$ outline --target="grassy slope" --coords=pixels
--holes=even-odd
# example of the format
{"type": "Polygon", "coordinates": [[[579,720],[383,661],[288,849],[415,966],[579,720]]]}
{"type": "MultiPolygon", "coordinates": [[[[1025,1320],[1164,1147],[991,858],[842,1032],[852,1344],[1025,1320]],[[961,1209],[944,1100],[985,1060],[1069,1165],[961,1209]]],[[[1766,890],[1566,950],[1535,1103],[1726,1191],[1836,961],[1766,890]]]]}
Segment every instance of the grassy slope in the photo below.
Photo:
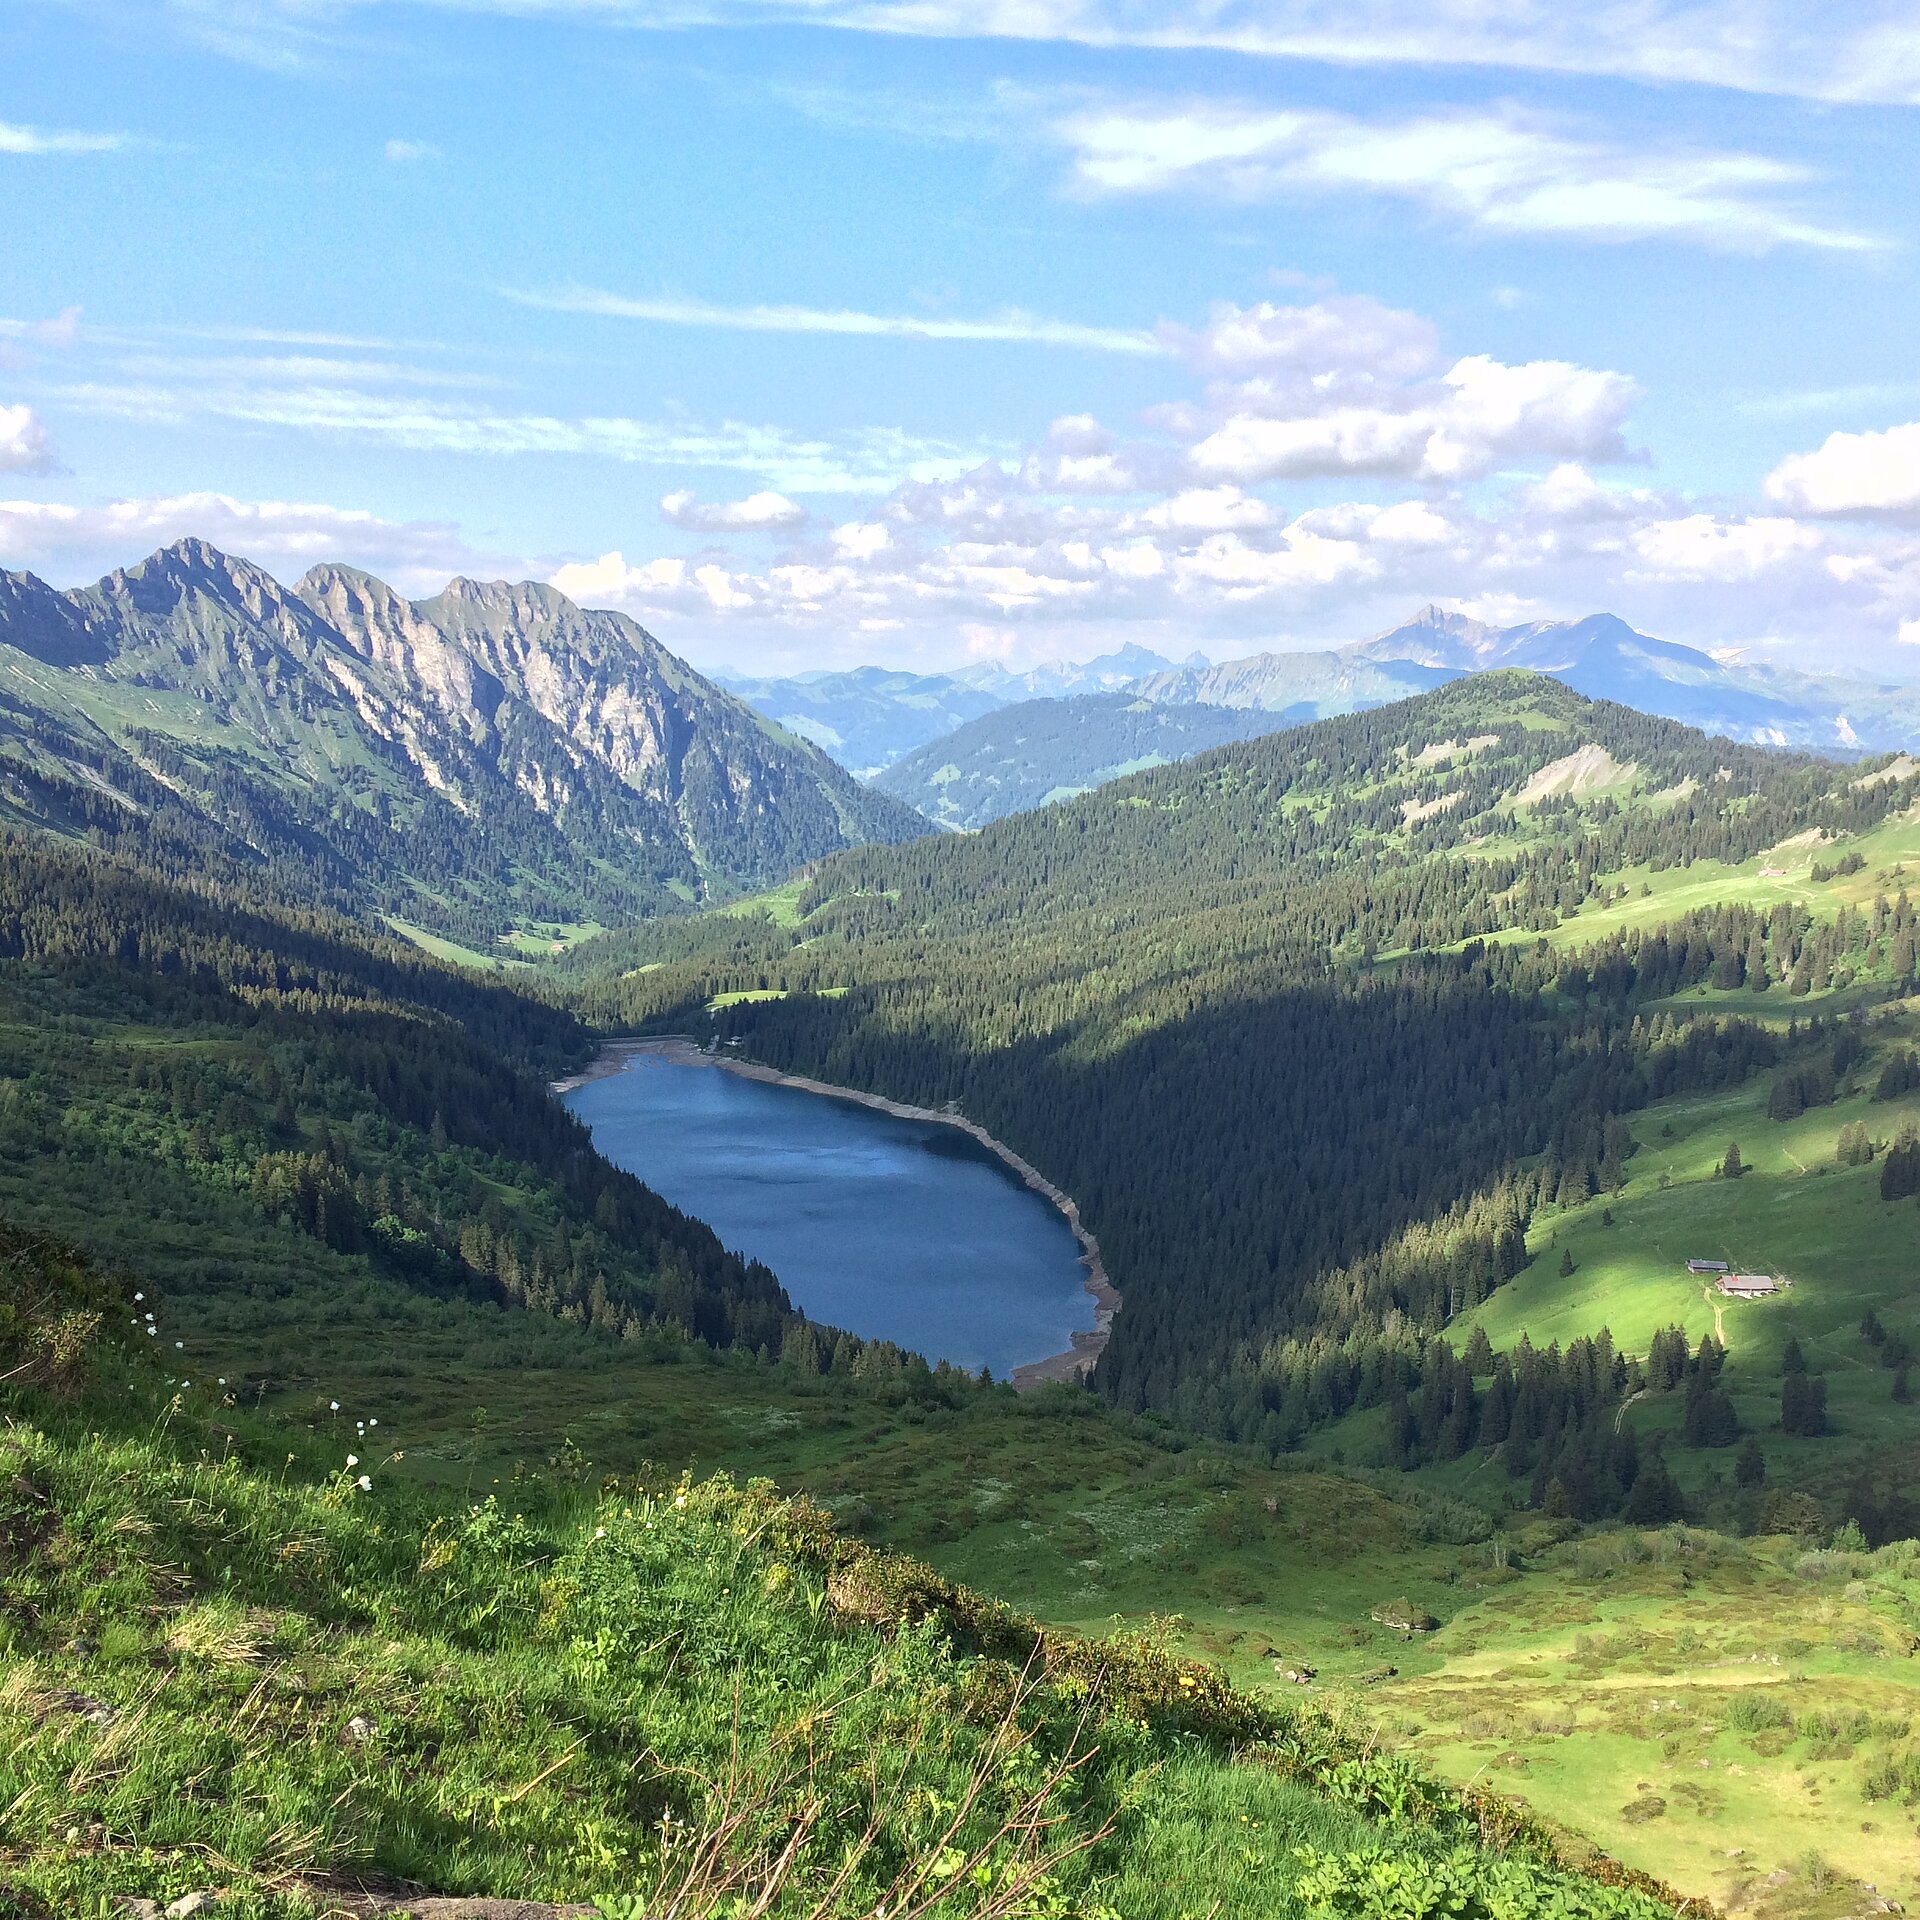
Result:
{"type": "MultiPolygon", "coordinates": [[[[663,1363],[528,1316],[473,1315],[470,1325],[369,1284],[323,1313],[289,1300],[268,1331],[277,1352],[300,1352],[311,1374],[266,1403],[308,1428],[314,1448],[355,1446],[353,1421],[372,1415],[424,1497],[538,1499],[556,1479],[639,1467],[767,1473],[818,1496],[879,1544],[902,1548],[1043,1618],[1091,1631],[1178,1613],[1180,1642],[1270,1700],[1298,1698],[1275,1669],[1305,1663],[1320,1670],[1316,1691],[1413,1743],[1445,1776],[1482,1779],[1690,1891],[1726,1897],[1739,1889],[1725,1850],[1797,1876],[1768,1912],[1810,1912],[1800,1859],[1815,1848],[1905,1898],[1913,1814],[1862,1797],[1885,1739],[1816,1766],[1806,1738],[1771,1756],[1699,1732],[1712,1715],[1651,1706],[1739,1683],[1770,1687],[1795,1677],[1794,1705],[1860,1703],[1887,1721],[1909,1709],[1911,1665],[1844,1650],[1849,1636],[1891,1647],[1914,1624],[1912,1582],[1883,1577],[1862,1597],[1842,1562],[1807,1580],[1787,1542],[1698,1550],[1682,1574],[1665,1536],[1604,1535],[1555,1547],[1552,1524],[1513,1534],[1520,1574],[1494,1570],[1486,1545],[1447,1545],[1446,1511],[1434,1516],[1338,1472],[1268,1471],[1217,1451],[1132,1431],[1071,1397],[934,1410],[793,1381],[738,1359],[663,1363]],[[1367,1617],[1384,1600],[1405,1595],[1441,1617],[1441,1631],[1412,1643],[1367,1617]],[[1688,1764],[1716,1754],[1715,1792],[1698,1801],[1671,1791],[1688,1764]],[[1618,1811],[1644,1797],[1643,1779],[1668,1802],[1664,1817],[1635,1824],[1618,1811]],[[1694,1744],[1669,1754],[1676,1728],[1694,1744]]],[[[174,1310],[164,1331],[184,1333],[191,1398],[256,1361],[263,1330],[243,1320],[207,1329],[174,1310]]]]}
{"type": "MultiPolygon", "coordinates": [[[[235,1920],[311,1911],[301,1883],[331,1873],[522,1897],[635,1896],[635,1911],[716,1914],[764,1888],[770,1914],[892,1911],[1054,1920],[1288,1911],[1309,1858],[1362,1851],[1418,1874],[1447,1857],[1474,1883],[1510,1871],[1546,1900],[1558,1878],[1524,1839],[1510,1866],[1479,1849],[1474,1816],[1316,1720],[1276,1720],[1145,1642],[1031,1647],[1026,1623],[902,1564],[844,1544],[809,1510],[723,1485],[585,1488],[582,1468],[503,1504],[435,1500],[406,1483],[395,1455],[356,1457],[200,1395],[157,1393],[144,1359],[111,1355],[90,1402],[11,1394],[0,1499],[0,1910],[34,1916],[104,1916],[124,1893],[164,1898],[215,1884],[235,1920]],[[816,1905],[851,1857],[845,1889],[816,1905]],[[726,1873],[700,1863],[713,1837],[726,1873]]],[[[1556,1915],[1655,1920],[1663,1907],[1570,1880],[1556,1915]]]]}

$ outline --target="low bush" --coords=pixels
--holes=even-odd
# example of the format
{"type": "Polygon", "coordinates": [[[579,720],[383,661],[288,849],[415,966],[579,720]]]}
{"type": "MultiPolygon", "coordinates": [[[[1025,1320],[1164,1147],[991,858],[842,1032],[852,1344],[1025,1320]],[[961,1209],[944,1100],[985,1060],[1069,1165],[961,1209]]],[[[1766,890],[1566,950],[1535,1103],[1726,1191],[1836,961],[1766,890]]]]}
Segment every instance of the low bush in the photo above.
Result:
{"type": "Polygon", "coordinates": [[[1379,1849],[1336,1855],[1304,1851],[1294,1896],[1315,1920],[1426,1920],[1430,1916],[1461,1920],[1667,1920],[1668,1906],[1638,1889],[1609,1887],[1588,1880],[1549,1874],[1464,1847],[1436,1857],[1412,1858],[1379,1849]]]}

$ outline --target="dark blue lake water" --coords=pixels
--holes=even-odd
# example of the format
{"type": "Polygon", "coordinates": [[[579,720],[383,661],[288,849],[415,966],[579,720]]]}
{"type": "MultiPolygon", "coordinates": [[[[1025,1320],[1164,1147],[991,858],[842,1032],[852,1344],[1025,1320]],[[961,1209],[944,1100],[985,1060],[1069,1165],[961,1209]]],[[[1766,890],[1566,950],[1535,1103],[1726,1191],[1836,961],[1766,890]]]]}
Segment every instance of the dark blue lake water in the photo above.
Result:
{"type": "Polygon", "coordinates": [[[728,1247],[765,1261],[808,1317],[972,1369],[988,1365],[1001,1378],[1016,1365],[1067,1350],[1070,1333],[1093,1326],[1093,1305],[1072,1233],[1057,1211],[975,1141],[951,1127],[900,1119],[855,1104],[749,1079],[712,1067],[641,1054],[624,1070],[570,1092],[565,1101],[591,1129],[598,1149],[683,1210],[709,1222],[728,1247]]]}

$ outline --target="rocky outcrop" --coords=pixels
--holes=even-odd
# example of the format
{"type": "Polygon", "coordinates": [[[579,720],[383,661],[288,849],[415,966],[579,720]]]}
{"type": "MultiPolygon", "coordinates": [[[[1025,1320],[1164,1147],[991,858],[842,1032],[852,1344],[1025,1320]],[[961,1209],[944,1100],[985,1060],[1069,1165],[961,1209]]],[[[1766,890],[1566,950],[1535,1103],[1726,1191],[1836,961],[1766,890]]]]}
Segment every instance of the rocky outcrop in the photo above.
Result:
{"type": "Polygon", "coordinates": [[[317,566],[289,590],[252,564],[190,539],[80,591],[60,593],[27,574],[0,574],[0,753],[70,782],[85,758],[92,788],[125,798],[117,754],[162,784],[178,807],[225,833],[235,856],[304,870],[315,888],[349,889],[357,905],[471,937],[537,919],[617,922],[768,884],[808,861],[864,840],[910,838],[926,826],[905,804],[863,787],[824,754],[706,680],[625,615],[582,608],[544,584],[456,580],[434,599],[411,602],[371,575],[344,566],[317,566]]]}

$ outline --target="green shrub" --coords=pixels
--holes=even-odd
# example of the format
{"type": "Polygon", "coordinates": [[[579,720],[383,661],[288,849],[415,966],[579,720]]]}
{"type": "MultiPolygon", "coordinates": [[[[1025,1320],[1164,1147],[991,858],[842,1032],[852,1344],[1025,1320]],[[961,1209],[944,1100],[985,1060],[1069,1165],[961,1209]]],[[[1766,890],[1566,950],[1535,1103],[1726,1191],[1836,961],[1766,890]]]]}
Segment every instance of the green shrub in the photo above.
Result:
{"type": "Polygon", "coordinates": [[[1785,1704],[1763,1689],[1747,1689],[1736,1695],[1728,1710],[1727,1725],[1739,1731],[1753,1733],[1793,1726],[1793,1716],[1785,1704]]]}
{"type": "Polygon", "coordinates": [[[1298,1854],[1302,1869],[1293,1889],[1298,1903],[1318,1920],[1485,1920],[1670,1920],[1666,1903],[1638,1889],[1608,1887],[1462,1847],[1442,1856],[1422,1858],[1377,1849],[1335,1855],[1304,1849],[1298,1854]]]}

